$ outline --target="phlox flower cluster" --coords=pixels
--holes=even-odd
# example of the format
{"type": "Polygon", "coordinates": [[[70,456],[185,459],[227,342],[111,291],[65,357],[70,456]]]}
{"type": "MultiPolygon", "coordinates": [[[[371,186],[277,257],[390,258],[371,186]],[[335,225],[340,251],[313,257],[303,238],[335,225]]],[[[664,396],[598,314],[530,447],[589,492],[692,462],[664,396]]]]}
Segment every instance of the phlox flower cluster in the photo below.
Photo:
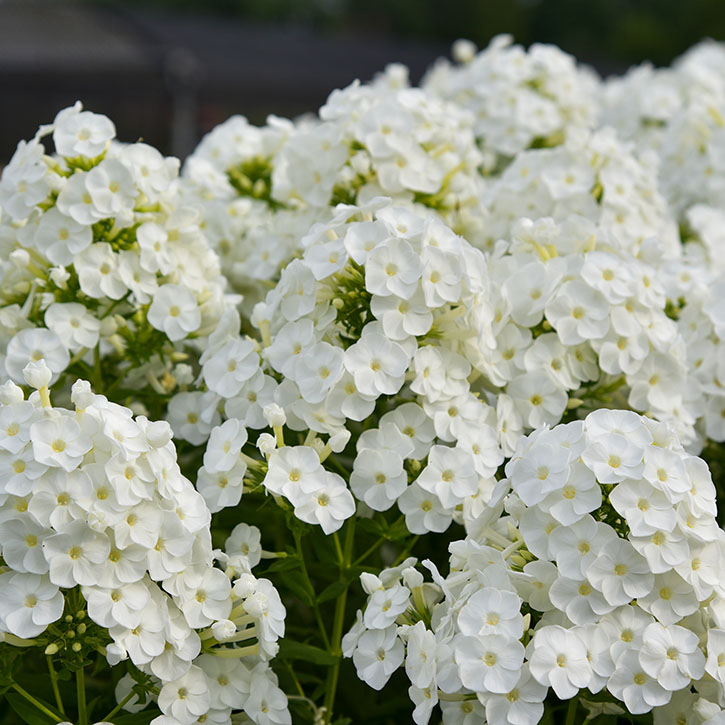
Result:
{"type": "Polygon", "coordinates": [[[173,387],[175,377],[188,378],[188,369],[172,366],[186,357],[186,348],[199,349],[227,306],[235,304],[235,298],[227,295],[218,259],[201,231],[198,211],[180,204],[178,189],[178,159],[166,158],[146,143],[122,145],[114,141],[116,129],[108,117],[86,111],[78,104],[61,111],[50,125],[41,127],[32,141],[21,141],[0,179],[0,281],[2,285],[0,331],[3,352],[0,379],[23,383],[22,370],[28,362],[43,357],[56,380],[72,362],[94,364],[93,349],[103,358],[112,358],[116,377],[135,367],[132,385],[139,388],[151,383],[162,393],[173,387]],[[56,153],[48,155],[42,141],[51,137],[56,153]]]}
{"type": "MultiPolygon", "coordinates": [[[[253,722],[290,723],[285,699],[267,662],[278,652],[277,639],[283,635],[285,610],[272,584],[250,573],[260,556],[259,531],[241,523],[231,534],[224,553],[211,550],[210,513],[201,496],[179,470],[170,426],[165,422],[153,422],[92,392],[88,383],[79,380],[72,386],[73,411],[50,406],[48,388],[52,373],[42,361],[25,369],[26,383],[39,389],[25,400],[22,389],[9,380],[0,389],[0,465],[2,469],[0,496],[0,546],[4,564],[0,578],[0,631],[25,641],[40,638],[58,648],[56,630],[45,631],[70,611],[71,590],[81,591],[88,617],[104,633],[98,641],[112,666],[126,659],[151,677],[159,689],[158,704],[164,714],[154,722],[190,725],[203,715],[228,719],[232,709],[244,710],[253,722]],[[226,571],[214,566],[215,557],[222,561],[226,571]]],[[[78,629],[74,652],[82,652],[85,630],[78,629]]]]}
{"type": "MultiPolygon", "coordinates": [[[[685,361],[688,372],[688,394],[700,423],[700,435],[716,442],[725,442],[725,389],[722,382],[725,378],[725,272],[713,267],[699,255],[692,254],[670,277],[669,284],[674,291],[672,297],[679,301],[673,308],[676,312],[677,324],[681,337],[685,342],[685,361]]],[[[700,246],[693,242],[689,246],[700,246]]]]}
{"type": "Polygon", "coordinates": [[[563,220],[519,218],[512,226],[509,241],[499,241],[487,259],[488,277],[500,283],[491,287],[487,303],[493,340],[488,346],[474,343],[475,337],[464,344],[470,363],[498,390],[499,436],[505,454],[510,455],[520,434],[545,424],[556,425],[568,409],[583,404],[585,410],[601,406],[602,396],[675,425],[684,443],[696,447],[701,436],[694,427],[702,413],[701,396],[691,381],[684,331],[670,318],[666,290],[656,265],[627,251],[604,226],[595,225],[580,216],[570,216],[563,220]]]}
{"type": "Polygon", "coordinates": [[[660,190],[657,160],[653,155],[638,155],[635,145],[621,140],[611,128],[571,131],[565,142],[554,148],[524,149],[515,156],[507,167],[487,188],[485,198],[486,218],[480,223],[483,235],[470,240],[489,249],[498,238],[510,239],[513,225],[522,217],[535,219],[552,217],[557,222],[583,223],[590,222],[597,237],[605,237],[625,252],[659,265],[665,261],[680,259],[680,243],[676,221],[660,190]]]}
{"type": "Polygon", "coordinates": [[[631,69],[624,77],[608,80],[604,87],[602,119],[614,126],[621,137],[634,141],[639,148],[656,157],[659,165],[660,188],[680,226],[684,254],[679,264],[667,264],[662,271],[662,278],[682,335],[687,344],[687,362],[692,397],[704,436],[716,441],[725,441],[725,396],[721,382],[725,377],[725,353],[722,348],[722,291],[725,279],[722,250],[725,243],[722,233],[724,219],[721,202],[725,179],[722,157],[725,140],[725,88],[721,82],[725,61],[725,53],[720,45],[705,41],[690,50],[668,68],[656,69],[646,65],[631,69]],[[632,99],[632,104],[621,103],[624,97],[632,99]]]}
{"type": "Polygon", "coordinates": [[[669,67],[656,69],[648,65],[635,67],[622,77],[609,79],[603,86],[602,121],[615,127],[620,137],[633,141],[639,149],[654,156],[658,160],[660,188],[681,228],[684,255],[680,264],[669,264],[663,271],[663,279],[687,347],[690,390],[705,437],[721,442],[725,439],[725,395],[722,384],[725,379],[725,352],[722,346],[722,297],[725,280],[722,197],[725,186],[725,166],[722,159],[725,146],[725,87],[722,83],[725,55],[722,45],[709,41],[697,44],[669,67]]]}
{"type": "Polygon", "coordinates": [[[462,206],[478,206],[484,179],[478,172],[483,160],[474,139],[471,113],[421,89],[408,87],[407,68],[392,65],[371,84],[354,83],[342,90],[334,90],[316,117],[293,122],[271,117],[263,128],[251,126],[244,117],[236,116],[212,130],[185,163],[182,183],[190,202],[203,207],[205,230],[221,257],[233,285],[248,296],[247,304],[260,298],[263,281],[278,277],[280,269],[301,249],[300,242],[314,221],[328,221],[338,203],[365,203],[379,194],[437,209],[450,222],[462,206]]]}
{"type": "Polygon", "coordinates": [[[471,518],[480,512],[495,484],[494,474],[504,458],[495,433],[496,410],[467,381],[472,372],[470,362],[458,352],[459,339],[473,335],[463,323],[488,285],[483,255],[432,215],[422,215],[379,198],[365,207],[340,206],[332,223],[316,225],[304,240],[305,256],[287,265],[277,286],[255,308],[252,319],[259,329],[262,345],[238,335],[238,319],[213,334],[201,361],[205,391],[180,392],[169,402],[169,419],[176,435],[197,445],[209,439],[197,485],[213,511],[238,504],[244,487],[262,482],[267,491],[291,504],[297,517],[333,533],[356,511],[355,498],[366,511],[386,511],[397,504],[411,532],[444,531],[454,519],[471,518]],[[337,471],[323,467],[329,455],[347,450],[352,459],[349,487],[337,471]],[[241,451],[248,439],[247,430],[268,428],[274,432],[259,434],[255,444],[266,459],[262,462],[241,451]],[[361,424],[372,416],[377,405],[381,417],[362,433],[361,424]],[[290,438],[300,434],[299,445],[290,445],[290,438]],[[221,424],[220,406],[227,420],[221,424]]]}
{"type": "Polygon", "coordinates": [[[634,141],[640,150],[654,153],[659,160],[661,190],[679,219],[684,220],[688,211],[697,204],[720,208],[725,182],[723,159],[723,144],[725,140],[725,90],[721,77],[725,69],[725,51],[721,44],[706,40],[693,47],[669,67],[655,69],[649,63],[634,67],[621,77],[613,77],[602,83],[600,122],[614,127],[622,139],[634,141]]]}
{"type": "Polygon", "coordinates": [[[66,717],[53,666],[76,672],[78,721],[85,721],[83,669],[98,654],[127,672],[115,681],[116,712],[159,708],[153,725],[234,724],[289,725],[294,715],[325,725],[339,720],[340,652],[351,659],[360,680],[378,691],[403,668],[418,725],[441,715],[445,725],[525,725],[607,715],[700,725],[725,725],[725,534],[717,523],[717,495],[703,454],[717,472],[725,439],[725,161],[725,50],[701,43],[667,69],[640,68],[605,82],[553,46],[518,47],[503,35],[481,52],[464,40],[414,88],[404,67],[393,64],[371,81],[333,91],[316,114],[293,120],[271,117],[259,128],[237,115],[208,133],[179,174],[179,162],[142,143],[120,144],[111,120],[75,105],[21,144],[0,178],[0,666],[24,704],[54,714],[13,680],[20,647],[45,649],[59,717],[66,717]],[[348,634],[349,591],[354,571],[367,599],[348,634]],[[437,536],[453,526],[447,570],[416,552],[443,553],[437,536]],[[296,621],[289,647],[281,647],[288,604],[296,621]]]}
{"type": "Polygon", "coordinates": [[[533,44],[527,49],[513,43],[511,36],[501,35],[494,38],[487,48],[477,53],[475,45],[467,41],[458,41],[453,47],[453,55],[458,64],[454,65],[446,60],[439,60],[423,79],[422,87],[427,91],[474,113],[474,132],[487,156],[487,166],[491,171],[498,170],[520,152],[533,146],[553,146],[561,144],[573,129],[590,129],[596,124],[598,107],[598,78],[594,72],[577,64],[574,58],[553,45],[533,44]]]}
{"type": "Polygon", "coordinates": [[[352,658],[360,678],[376,690],[382,688],[396,669],[405,666],[416,723],[427,723],[436,704],[440,704],[444,723],[489,723],[493,725],[533,725],[541,720],[548,692],[568,701],[582,691],[581,701],[595,712],[643,714],[654,710],[655,722],[676,722],[684,711],[688,723],[721,723],[725,701],[723,658],[725,635],[725,591],[721,575],[725,535],[717,525],[715,491],[705,462],[685,452],[672,428],[628,411],[601,410],[583,420],[539,430],[521,439],[490,502],[489,508],[468,526],[467,538],[450,544],[450,574],[443,578],[431,561],[423,562],[434,580],[427,584],[411,559],[378,575],[360,576],[369,600],[343,643],[345,655],[352,658]]]}
{"type": "Polygon", "coordinates": [[[521,434],[545,425],[555,425],[569,412],[599,406],[598,393],[612,389],[624,403],[674,424],[685,443],[694,444],[696,408],[690,403],[684,339],[665,311],[666,298],[653,267],[628,254],[583,219],[521,221],[514,227],[511,243],[500,242],[495,253],[485,257],[430,212],[414,211],[381,198],[359,208],[341,204],[332,221],[315,225],[303,239],[304,255],[284,268],[279,283],[252,312],[262,343],[239,335],[240,322],[233,312],[215,332],[201,358],[203,389],[178,393],[169,403],[169,418],[176,435],[198,445],[209,441],[197,484],[213,512],[239,503],[252,465],[272,494],[289,499],[298,517],[334,532],[355,509],[339,473],[323,468],[324,459],[333,451],[341,453],[356,434],[349,485],[356,499],[375,511],[385,511],[397,503],[412,533],[446,530],[451,521],[476,517],[493,489],[496,469],[513,451],[521,434]],[[270,426],[302,433],[301,446],[278,448],[279,437],[266,433],[255,441],[267,460],[268,472],[242,450],[249,441],[247,429],[261,430],[270,426]],[[357,426],[378,410],[379,424],[360,435],[357,426]]]}

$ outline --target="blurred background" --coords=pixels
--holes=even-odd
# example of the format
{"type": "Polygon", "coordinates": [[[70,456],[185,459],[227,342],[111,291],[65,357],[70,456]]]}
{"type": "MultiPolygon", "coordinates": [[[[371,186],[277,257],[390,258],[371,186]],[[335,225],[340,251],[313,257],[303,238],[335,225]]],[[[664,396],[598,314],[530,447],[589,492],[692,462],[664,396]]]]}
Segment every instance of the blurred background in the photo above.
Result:
{"type": "Polygon", "coordinates": [[[622,72],[631,65],[647,60],[663,66],[703,37],[725,38],[725,1],[715,0],[420,0],[0,0],[0,166],[10,158],[19,139],[31,136],[39,124],[51,122],[57,110],[81,99],[89,110],[107,114],[115,121],[122,141],[143,139],[166,153],[185,157],[204,133],[233,113],[241,113],[260,124],[270,112],[287,117],[318,109],[333,88],[347,86],[355,77],[366,81],[390,62],[406,63],[415,82],[439,56],[448,54],[452,41],[465,36],[482,48],[497,33],[508,32],[521,44],[552,42],[605,75],[622,72]]]}

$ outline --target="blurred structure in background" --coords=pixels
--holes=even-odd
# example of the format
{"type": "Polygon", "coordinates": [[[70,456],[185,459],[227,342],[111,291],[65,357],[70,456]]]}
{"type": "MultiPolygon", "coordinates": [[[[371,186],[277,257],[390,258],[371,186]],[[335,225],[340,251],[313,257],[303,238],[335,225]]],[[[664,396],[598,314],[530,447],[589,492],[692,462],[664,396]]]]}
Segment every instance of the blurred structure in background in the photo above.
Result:
{"type": "Polygon", "coordinates": [[[185,157],[205,131],[237,112],[260,124],[270,112],[289,117],[318,109],[333,88],[347,85],[353,77],[367,80],[391,61],[408,64],[414,82],[458,37],[468,37],[482,47],[497,33],[510,32],[519,43],[553,42],[605,75],[646,60],[664,65],[703,37],[725,38],[725,2],[717,0],[557,0],[266,0],[0,0],[0,164],[8,160],[18,140],[38,125],[52,120],[57,110],[79,99],[90,109],[113,117],[122,140],[144,138],[165,152],[185,157]]]}
{"type": "Polygon", "coordinates": [[[141,137],[164,152],[183,157],[193,149],[202,134],[235,112],[261,124],[269,113],[290,116],[317,110],[332,89],[346,85],[354,78],[368,79],[392,61],[407,64],[416,78],[448,47],[444,44],[423,44],[380,37],[322,35],[304,26],[268,25],[238,17],[229,18],[144,9],[140,6],[42,0],[0,0],[0,163],[8,161],[18,141],[41,123],[50,123],[58,110],[80,99],[87,108],[114,118],[120,140],[132,141],[141,137]]]}

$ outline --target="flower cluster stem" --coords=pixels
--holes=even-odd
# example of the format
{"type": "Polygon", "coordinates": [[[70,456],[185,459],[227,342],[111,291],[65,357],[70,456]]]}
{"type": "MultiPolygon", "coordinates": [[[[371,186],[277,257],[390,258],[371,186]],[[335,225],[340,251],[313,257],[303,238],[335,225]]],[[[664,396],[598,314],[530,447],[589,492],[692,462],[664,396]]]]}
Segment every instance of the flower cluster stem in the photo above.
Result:
{"type": "Polygon", "coordinates": [[[88,725],[85,684],[85,673],[82,667],[76,671],[77,708],[78,706],[78,725],[88,725]]]}
{"type": "Polygon", "coordinates": [[[300,562],[301,569],[306,585],[308,591],[310,595],[315,616],[324,645],[327,650],[330,650],[330,643],[323,621],[319,606],[315,598],[315,591],[309,576],[299,535],[295,535],[295,543],[297,552],[300,562]]]}
{"type": "Polygon", "coordinates": [[[58,678],[50,656],[46,657],[52,687],[58,711],[61,715],[65,715],[64,707],[58,683],[58,678]]]}
{"type": "Polygon", "coordinates": [[[566,717],[565,725],[576,725],[576,715],[578,707],[578,698],[574,697],[569,702],[567,710],[566,717]]]}
{"type": "MultiPolygon", "coordinates": [[[[342,654],[341,645],[348,591],[347,587],[337,600],[334,615],[332,635],[332,645],[331,654],[336,655],[337,660],[330,670],[328,676],[324,704],[325,717],[328,724],[332,722],[334,702],[337,688],[342,654]]],[[[348,522],[340,571],[340,580],[344,579],[353,559],[354,534],[356,520],[353,516],[348,522]]]]}
{"type": "Polygon", "coordinates": [[[63,718],[60,717],[54,712],[44,705],[29,693],[16,683],[13,683],[12,688],[34,706],[57,723],[63,722],[63,718]]]}

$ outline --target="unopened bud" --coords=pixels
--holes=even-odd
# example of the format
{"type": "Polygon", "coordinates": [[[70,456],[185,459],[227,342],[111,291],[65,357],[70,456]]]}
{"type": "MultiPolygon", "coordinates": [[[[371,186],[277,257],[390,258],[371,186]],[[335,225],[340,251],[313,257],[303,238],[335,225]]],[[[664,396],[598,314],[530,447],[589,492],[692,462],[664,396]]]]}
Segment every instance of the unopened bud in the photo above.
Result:
{"type": "Polygon", "coordinates": [[[408,567],[402,571],[402,578],[405,586],[412,590],[423,585],[424,581],[423,575],[413,567],[408,567]]]}
{"type": "Polygon", "coordinates": [[[370,595],[376,591],[384,588],[382,581],[374,574],[367,572],[363,572],[360,576],[361,585],[366,594],[370,595]]]}
{"type": "Polygon", "coordinates": [[[261,453],[267,458],[276,448],[276,437],[268,433],[261,433],[257,440],[256,446],[261,453]]]}
{"type": "Polygon", "coordinates": [[[307,445],[317,452],[318,456],[322,459],[324,450],[326,445],[321,439],[314,437],[307,445]]]}
{"type": "Polygon", "coordinates": [[[59,646],[55,643],[51,643],[45,648],[44,653],[49,656],[51,656],[55,654],[59,651],[59,646]]]}
{"type": "Polygon", "coordinates": [[[234,584],[233,589],[234,596],[241,599],[245,599],[253,594],[257,587],[257,578],[250,574],[242,574],[234,584]]]}
{"type": "Polygon", "coordinates": [[[81,643],[80,642],[76,642],[72,645],[71,649],[76,653],[81,651],[82,647],[81,643]]]}
{"type": "Polygon", "coordinates": [[[417,473],[422,469],[422,465],[420,461],[415,459],[411,459],[409,463],[410,468],[413,473],[417,473]]]}
{"type": "Polygon", "coordinates": [[[455,60],[460,63],[469,63],[474,59],[477,51],[477,46],[472,41],[465,39],[457,39],[452,46],[452,55],[455,60]]]}
{"type": "Polygon", "coordinates": [[[222,642],[232,637],[236,632],[236,625],[231,620],[225,619],[224,620],[220,620],[213,623],[211,628],[214,636],[217,641],[222,642]]]}
{"type": "Polygon", "coordinates": [[[330,436],[328,443],[331,450],[336,453],[339,453],[343,451],[347,445],[351,437],[350,431],[344,428],[330,436]]]}
{"type": "Polygon", "coordinates": [[[27,268],[30,262],[30,257],[28,252],[24,249],[19,248],[14,250],[9,254],[9,258],[18,268],[23,269],[27,268]]]}
{"type": "Polygon", "coordinates": [[[50,271],[49,277],[54,284],[61,289],[66,289],[67,286],[67,282],[70,277],[70,273],[63,267],[53,267],[50,271]]]}
{"type": "Polygon", "coordinates": [[[284,426],[286,422],[286,415],[283,409],[277,403],[271,403],[263,407],[263,414],[269,426],[274,428],[284,426]]]}
{"type": "Polygon", "coordinates": [[[72,385],[71,392],[71,400],[76,407],[77,410],[84,410],[93,403],[94,397],[89,381],[78,380],[72,385]]]}
{"type": "Polygon", "coordinates": [[[0,404],[6,405],[10,405],[24,401],[24,394],[22,389],[12,381],[8,380],[0,386],[0,404]]]}
{"type": "Polygon", "coordinates": [[[24,368],[22,372],[26,382],[29,386],[38,390],[45,388],[49,385],[53,374],[42,357],[39,361],[30,361],[24,368]]]}
{"type": "Polygon", "coordinates": [[[115,317],[111,316],[107,316],[101,320],[100,335],[105,338],[107,338],[116,333],[119,327],[118,321],[115,317]]]}
{"type": "Polygon", "coordinates": [[[168,422],[164,421],[150,421],[146,424],[145,433],[146,437],[150,444],[155,448],[161,448],[167,445],[172,438],[173,432],[168,422]]]}

